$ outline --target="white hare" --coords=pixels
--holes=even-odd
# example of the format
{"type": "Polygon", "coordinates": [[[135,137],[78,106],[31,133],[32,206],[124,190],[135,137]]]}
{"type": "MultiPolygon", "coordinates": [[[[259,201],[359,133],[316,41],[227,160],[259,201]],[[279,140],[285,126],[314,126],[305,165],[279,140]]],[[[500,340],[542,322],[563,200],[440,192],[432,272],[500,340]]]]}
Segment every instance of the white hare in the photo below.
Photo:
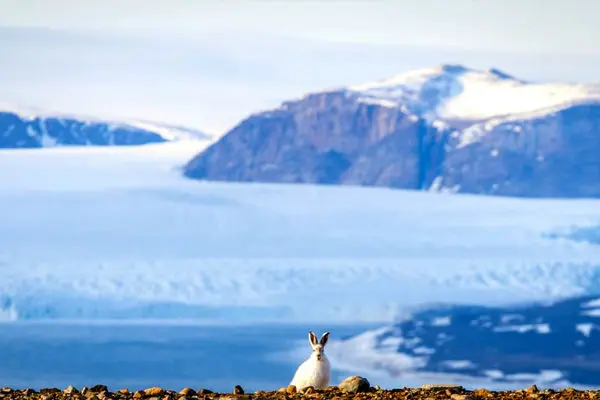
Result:
{"type": "Polygon", "coordinates": [[[295,385],[298,391],[310,385],[316,389],[321,389],[327,387],[329,383],[331,371],[330,363],[324,352],[324,348],[328,340],[329,332],[324,333],[319,341],[314,333],[310,330],[309,335],[309,341],[313,350],[309,358],[298,367],[292,380],[290,385],[295,385]]]}

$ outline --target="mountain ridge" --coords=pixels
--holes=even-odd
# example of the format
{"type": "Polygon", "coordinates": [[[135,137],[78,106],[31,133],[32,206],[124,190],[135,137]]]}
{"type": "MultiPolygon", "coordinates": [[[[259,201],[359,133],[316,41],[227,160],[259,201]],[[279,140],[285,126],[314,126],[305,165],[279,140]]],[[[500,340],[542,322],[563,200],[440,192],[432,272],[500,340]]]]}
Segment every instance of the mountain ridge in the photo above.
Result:
{"type": "Polygon", "coordinates": [[[69,145],[136,145],[181,140],[211,140],[212,137],[200,131],[191,128],[139,119],[113,119],[49,111],[31,107],[18,107],[12,104],[0,103],[0,148],[38,148],[69,145]]]}
{"type": "Polygon", "coordinates": [[[189,178],[212,180],[344,184],[528,197],[600,197],[600,109],[600,84],[536,83],[525,82],[496,69],[481,71],[448,64],[411,71],[371,83],[328,89],[283,102],[280,107],[250,115],[187,164],[183,174],[189,178]]]}

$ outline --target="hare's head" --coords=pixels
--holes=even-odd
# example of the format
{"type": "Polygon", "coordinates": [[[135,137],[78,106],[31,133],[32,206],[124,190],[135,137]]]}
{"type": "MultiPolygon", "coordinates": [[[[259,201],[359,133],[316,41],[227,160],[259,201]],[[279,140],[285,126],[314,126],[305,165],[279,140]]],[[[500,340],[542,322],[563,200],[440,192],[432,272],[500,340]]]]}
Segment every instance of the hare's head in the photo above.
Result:
{"type": "Polygon", "coordinates": [[[323,358],[324,352],[324,348],[328,340],[329,332],[324,333],[318,342],[317,337],[311,330],[309,333],[309,341],[313,350],[312,356],[315,357],[319,362],[323,358]]]}

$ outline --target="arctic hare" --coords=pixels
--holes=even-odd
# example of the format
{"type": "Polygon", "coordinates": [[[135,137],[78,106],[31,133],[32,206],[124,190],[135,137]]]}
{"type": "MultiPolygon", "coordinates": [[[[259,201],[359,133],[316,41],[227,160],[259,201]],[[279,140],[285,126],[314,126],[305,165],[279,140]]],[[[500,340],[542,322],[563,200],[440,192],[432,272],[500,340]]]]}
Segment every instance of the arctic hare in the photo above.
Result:
{"type": "Polygon", "coordinates": [[[329,384],[331,368],[330,363],[324,352],[324,348],[328,340],[329,332],[324,333],[319,341],[314,333],[310,330],[309,335],[309,341],[313,350],[309,358],[298,367],[292,380],[290,385],[295,385],[298,390],[311,386],[317,389],[325,388],[329,384]]]}

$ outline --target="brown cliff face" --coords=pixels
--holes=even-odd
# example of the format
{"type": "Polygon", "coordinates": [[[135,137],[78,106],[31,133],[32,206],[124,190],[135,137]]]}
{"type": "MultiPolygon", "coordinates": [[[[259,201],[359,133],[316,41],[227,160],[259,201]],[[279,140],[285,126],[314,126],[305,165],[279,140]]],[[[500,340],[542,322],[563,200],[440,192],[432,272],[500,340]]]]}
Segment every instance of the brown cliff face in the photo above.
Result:
{"type": "Polygon", "coordinates": [[[280,109],[254,115],[243,121],[213,145],[189,162],[184,173],[191,178],[215,180],[375,185],[417,189],[427,186],[433,178],[428,164],[441,162],[446,135],[429,125],[422,119],[400,108],[388,107],[360,102],[354,97],[344,92],[331,92],[310,95],[298,101],[285,103],[280,109]]]}
{"type": "Polygon", "coordinates": [[[451,143],[452,150],[447,153],[442,172],[442,185],[449,188],[456,187],[459,192],[534,197],[600,197],[600,105],[592,105],[573,106],[555,113],[527,120],[520,120],[502,123],[492,128],[476,142],[464,147],[457,147],[455,143],[451,143]]]}
{"type": "Polygon", "coordinates": [[[185,175],[191,178],[213,180],[363,185],[425,190],[446,190],[464,193],[535,197],[600,197],[600,104],[573,105],[552,113],[528,119],[492,120],[468,124],[464,121],[451,121],[453,128],[442,128],[439,124],[431,123],[400,106],[396,107],[362,101],[354,94],[343,90],[309,95],[297,101],[285,103],[278,109],[253,115],[242,122],[213,145],[190,161],[185,168],[185,175]],[[475,140],[465,141],[475,131],[475,140]]]}

